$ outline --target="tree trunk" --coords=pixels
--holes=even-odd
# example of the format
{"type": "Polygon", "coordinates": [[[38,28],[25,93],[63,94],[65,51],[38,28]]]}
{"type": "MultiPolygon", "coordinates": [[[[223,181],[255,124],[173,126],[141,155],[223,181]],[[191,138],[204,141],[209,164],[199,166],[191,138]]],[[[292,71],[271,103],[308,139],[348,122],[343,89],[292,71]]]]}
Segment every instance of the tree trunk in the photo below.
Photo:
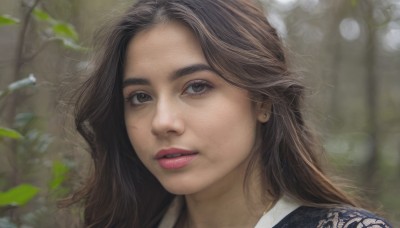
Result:
{"type": "Polygon", "coordinates": [[[364,5],[366,16],[367,32],[366,53],[365,58],[366,72],[366,101],[367,109],[366,107],[367,121],[368,145],[368,149],[367,160],[365,166],[365,174],[364,178],[366,186],[374,190],[374,196],[379,192],[379,181],[377,177],[377,173],[379,164],[379,140],[378,117],[378,87],[379,81],[376,74],[377,46],[376,33],[373,21],[373,5],[372,1],[364,1],[360,4],[364,5]]]}

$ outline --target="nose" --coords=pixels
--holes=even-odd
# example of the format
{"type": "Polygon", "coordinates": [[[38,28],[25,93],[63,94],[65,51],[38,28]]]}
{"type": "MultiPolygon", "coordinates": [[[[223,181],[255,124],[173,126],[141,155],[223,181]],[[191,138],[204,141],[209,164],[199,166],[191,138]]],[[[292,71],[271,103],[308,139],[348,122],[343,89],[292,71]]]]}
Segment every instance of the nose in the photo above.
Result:
{"type": "Polygon", "coordinates": [[[181,116],[180,111],[178,105],[174,105],[172,101],[163,100],[159,100],[157,104],[156,109],[152,121],[152,133],[157,136],[162,137],[167,137],[173,135],[181,135],[184,131],[184,122],[181,116]]]}

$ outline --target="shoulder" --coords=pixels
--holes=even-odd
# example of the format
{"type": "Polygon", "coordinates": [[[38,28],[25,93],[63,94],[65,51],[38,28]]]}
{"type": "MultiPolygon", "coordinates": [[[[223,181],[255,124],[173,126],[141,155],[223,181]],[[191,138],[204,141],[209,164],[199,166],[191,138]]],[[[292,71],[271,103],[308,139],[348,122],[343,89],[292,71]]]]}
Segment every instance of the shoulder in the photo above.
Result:
{"type": "Polygon", "coordinates": [[[274,228],[294,227],[314,227],[323,228],[327,227],[332,228],[353,228],[351,227],[358,228],[391,228],[392,226],[384,219],[366,210],[361,209],[348,206],[340,206],[329,208],[322,208],[308,207],[302,206],[284,218],[281,222],[277,224],[274,228]]]}

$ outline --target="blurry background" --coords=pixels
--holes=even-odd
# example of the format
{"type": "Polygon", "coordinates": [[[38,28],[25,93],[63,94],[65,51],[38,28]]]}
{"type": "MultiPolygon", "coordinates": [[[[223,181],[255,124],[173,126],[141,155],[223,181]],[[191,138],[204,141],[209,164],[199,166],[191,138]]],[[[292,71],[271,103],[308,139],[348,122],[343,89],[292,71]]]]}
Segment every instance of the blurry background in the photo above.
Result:
{"type": "MultiPolygon", "coordinates": [[[[82,182],[90,166],[85,146],[74,131],[71,108],[72,91],[85,77],[90,56],[91,41],[96,38],[93,32],[130,5],[131,1],[113,0],[65,0],[51,1],[29,0],[0,0],[0,161],[0,227],[80,227],[82,212],[78,206],[60,210],[56,205],[56,200],[66,196],[82,182]],[[32,86],[35,77],[37,82],[32,86]]],[[[400,77],[400,2],[396,0],[262,0],[262,4],[270,21],[278,30],[290,52],[293,69],[305,77],[309,89],[307,111],[310,119],[321,134],[334,174],[350,179],[372,205],[377,205],[381,210],[395,225],[400,226],[400,77]]]]}

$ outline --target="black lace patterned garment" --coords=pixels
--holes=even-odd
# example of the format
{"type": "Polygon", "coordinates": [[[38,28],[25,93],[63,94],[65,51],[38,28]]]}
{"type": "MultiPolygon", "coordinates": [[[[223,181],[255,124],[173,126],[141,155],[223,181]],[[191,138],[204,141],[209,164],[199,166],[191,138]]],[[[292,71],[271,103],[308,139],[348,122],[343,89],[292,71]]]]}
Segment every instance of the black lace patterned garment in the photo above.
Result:
{"type": "Polygon", "coordinates": [[[277,224],[272,228],[295,228],[299,227],[304,228],[371,228],[392,228],[392,226],[385,220],[365,210],[349,207],[323,208],[317,208],[301,206],[292,212],[283,219],[277,224]]]}

